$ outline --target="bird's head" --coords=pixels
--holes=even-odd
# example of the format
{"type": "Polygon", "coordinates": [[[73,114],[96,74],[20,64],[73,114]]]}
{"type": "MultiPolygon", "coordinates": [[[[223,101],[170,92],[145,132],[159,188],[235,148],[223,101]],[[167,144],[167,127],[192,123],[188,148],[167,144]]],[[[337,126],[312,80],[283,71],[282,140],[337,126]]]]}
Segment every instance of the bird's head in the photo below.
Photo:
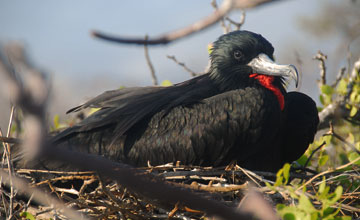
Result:
{"type": "Polygon", "coordinates": [[[274,49],[270,42],[260,35],[249,31],[235,31],[221,36],[213,45],[210,55],[211,63],[210,74],[211,78],[217,82],[225,89],[231,89],[241,87],[241,84],[248,84],[249,81],[254,81],[253,77],[254,74],[274,77],[276,82],[277,80],[281,85],[283,77],[290,77],[294,79],[297,87],[298,79],[298,73],[294,65],[282,65],[276,64],[273,60],[273,55],[274,49]]]}

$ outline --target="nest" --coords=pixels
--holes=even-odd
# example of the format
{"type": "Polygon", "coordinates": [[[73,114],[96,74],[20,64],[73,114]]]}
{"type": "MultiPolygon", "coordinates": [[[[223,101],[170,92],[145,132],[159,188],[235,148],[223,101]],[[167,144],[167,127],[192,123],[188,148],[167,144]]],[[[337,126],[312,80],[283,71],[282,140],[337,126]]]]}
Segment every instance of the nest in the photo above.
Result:
{"type": "MultiPolygon", "coordinates": [[[[27,179],[31,187],[39,187],[50,195],[56,197],[66,205],[89,217],[96,219],[203,219],[207,216],[202,211],[194,209],[178,202],[174,204],[169,203],[165,204],[134,192],[112,181],[93,172],[67,172],[21,169],[16,171],[17,175],[27,179]]],[[[285,188],[275,191],[266,186],[266,183],[273,184],[276,177],[276,173],[264,172],[252,172],[235,165],[216,168],[208,167],[186,166],[168,164],[160,166],[143,168],[137,168],[145,173],[150,173],[161,178],[170,184],[175,186],[189,189],[201,196],[216,200],[231,207],[241,207],[247,192],[250,188],[262,192],[263,197],[272,208],[279,203],[289,205],[297,202],[287,193],[285,188]]],[[[25,213],[30,213],[37,219],[68,219],[61,210],[51,206],[44,206],[32,201],[32,197],[26,197],[19,194],[13,200],[14,217],[18,219],[25,213]]],[[[360,214],[358,207],[360,203],[360,193],[358,188],[352,191],[347,189],[341,198],[341,212],[356,217],[360,214]]],[[[293,180],[305,183],[310,181],[307,193],[311,196],[317,193],[316,187],[322,179],[303,173],[295,172],[290,175],[293,180]]],[[[358,178],[358,169],[347,172],[327,173],[328,184],[337,185],[339,177],[358,178]]],[[[1,209],[2,217],[9,206],[8,198],[3,198],[4,205],[1,209]]],[[[322,205],[314,201],[314,205],[322,205]]]]}

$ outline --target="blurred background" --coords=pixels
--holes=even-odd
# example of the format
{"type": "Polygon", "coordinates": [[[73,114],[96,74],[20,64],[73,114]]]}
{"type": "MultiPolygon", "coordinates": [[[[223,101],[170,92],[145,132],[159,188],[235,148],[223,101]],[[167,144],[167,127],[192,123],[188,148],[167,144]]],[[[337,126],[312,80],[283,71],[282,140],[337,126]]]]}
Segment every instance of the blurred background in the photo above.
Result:
{"type": "MultiPolygon", "coordinates": [[[[140,0],[124,1],[110,0],[106,1],[82,0],[73,1],[67,0],[60,1],[48,0],[26,1],[15,0],[9,1],[0,0],[0,44],[19,43],[24,45],[33,63],[50,75],[53,90],[49,111],[49,117],[59,114],[61,119],[66,119],[65,111],[106,90],[116,89],[122,86],[146,86],[152,84],[150,72],[145,60],[143,47],[115,44],[93,38],[90,34],[90,30],[98,30],[115,35],[136,36],[154,36],[186,26],[214,12],[209,0],[196,1],[188,0],[177,1],[161,0],[140,0]]],[[[242,29],[260,33],[272,43],[275,48],[275,57],[278,63],[296,65],[303,75],[299,90],[312,96],[318,102],[318,89],[316,81],[319,77],[318,62],[312,59],[319,49],[328,56],[328,80],[334,79],[340,68],[358,58],[360,54],[360,41],[357,37],[360,33],[360,5],[359,1],[349,0],[291,0],[287,1],[279,1],[246,11],[246,19],[242,29]]],[[[216,25],[206,30],[168,45],[148,48],[159,81],[170,80],[173,84],[190,78],[190,74],[165,56],[173,55],[195,72],[202,72],[208,63],[207,45],[217,39],[223,32],[221,25],[216,25]]],[[[10,109],[6,84],[0,83],[0,128],[6,128],[10,109]]],[[[242,13],[238,11],[232,13],[230,17],[238,22],[242,13]]],[[[5,82],[2,74],[0,74],[0,82],[5,82]]],[[[295,89],[291,83],[290,90],[295,89]]]]}

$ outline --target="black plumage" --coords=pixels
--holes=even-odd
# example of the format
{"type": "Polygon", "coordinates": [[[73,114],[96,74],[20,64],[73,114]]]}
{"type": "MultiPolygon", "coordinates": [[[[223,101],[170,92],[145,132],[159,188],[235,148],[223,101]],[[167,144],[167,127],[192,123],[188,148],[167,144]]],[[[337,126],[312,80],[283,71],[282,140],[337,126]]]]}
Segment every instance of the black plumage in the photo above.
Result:
{"type": "MultiPolygon", "coordinates": [[[[226,165],[235,159],[240,166],[255,170],[277,171],[285,162],[290,162],[300,157],[312,141],[317,130],[318,118],[316,106],[313,100],[305,94],[294,92],[287,93],[284,86],[284,76],[294,77],[297,83],[297,70],[291,65],[277,65],[272,60],[274,50],[271,44],[260,35],[246,31],[236,31],[222,36],[215,42],[210,56],[211,66],[208,73],[169,87],[144,87],[128,88],[106,92],[80,106],[68,111],[71,112],[90,107],[102,108],[78,124],[67,129],[52,138],[53,143],[70,146],[79,151],[102,155],[112,160],[125,162],[137,166],[146,166],[148,162],[153,165],[179,161],[183,164],[214,166],[226,165]]],[[[46,159],[41,163],[47,166],[46,159]]],[[[47,167],[53,169],[60,167],[47,167]]]]}

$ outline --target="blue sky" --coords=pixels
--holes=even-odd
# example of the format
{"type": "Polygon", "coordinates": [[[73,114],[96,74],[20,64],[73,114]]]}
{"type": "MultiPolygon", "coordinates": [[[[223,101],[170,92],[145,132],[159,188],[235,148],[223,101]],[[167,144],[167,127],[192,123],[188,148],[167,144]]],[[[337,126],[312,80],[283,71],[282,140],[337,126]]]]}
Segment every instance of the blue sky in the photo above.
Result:
{"type": "MultiPolygon", "coordinates": [[[[18,41],[24,43],[35,64],[43,68],[52,76],[54,88],[54,101],[51,105],[52,111],[58,111],[62,113],[67,109],[105,90],[113,89],[120,86],[151,85],[151,80],[149,70],[145,61],[143,48],[138,46],[120,45],[106,42],[92,38],[89,33],[93,29],[115,34],[133,36],[155,35],[180,28],[206,16],[213,11],[209,0],[184,0],[180,1],[160,0],[143,0],[121,1],[115,0],[99,1],[91,0],[63,1],[47,0],[26,1],[16,0],[8,1],[0,0],[0,40],[2,44],[12,41],[18,41]]],[[[244,29],[260,33],[270,41],[275,46],[275,56],[279,63],[290,62],[289,56],[295,52],[288,46],[294,44],[300,45],[305,43],[315,52],[319,49],[327,49],[327,44],[314,40],[310,40],[308,35],[303,32],[297,23],[300,16],[306,16],[314,14],[321,6],[322,1],[304,0],[280,1],[247,11],[244,29]]],[[[215,40],[223,32],[219,24],[207,30],[164,47],[159,46],[150,49],[151,58],[160,81],[167,79],[173,82],[179,82],[189,78],[189,74],[169,60],[165,55],[175,55],[177,59],[186,63],[192,70],[202,71],[208,62],[207,45],[215,40]]],[[[311,92],[310,88],[317,85],[312,81],[318,76],[310,76],[304,73],[304,83],[309,78],[311,82],[308,86],[303,86],[302,90],[311,92]]],[[[240,12],[232,12],[231,17],[237,20],[240,16],[240,12]]]]}

